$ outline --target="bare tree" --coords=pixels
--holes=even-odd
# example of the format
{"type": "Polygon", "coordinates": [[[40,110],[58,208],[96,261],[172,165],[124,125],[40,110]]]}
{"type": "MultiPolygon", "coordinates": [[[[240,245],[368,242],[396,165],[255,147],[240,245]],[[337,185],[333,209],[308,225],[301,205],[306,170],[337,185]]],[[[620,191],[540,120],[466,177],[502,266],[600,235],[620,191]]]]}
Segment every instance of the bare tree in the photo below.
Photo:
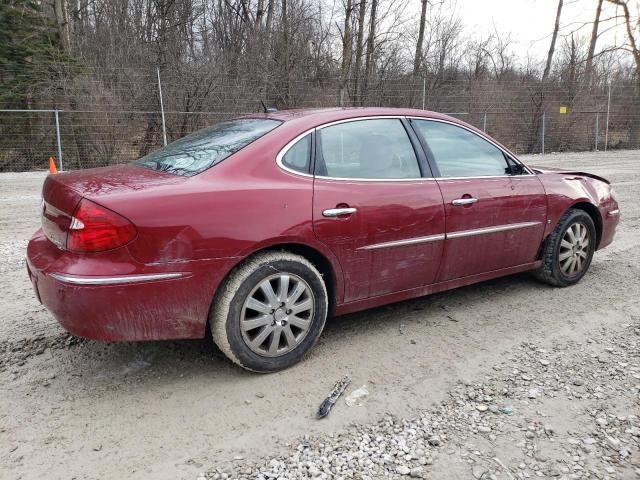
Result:
{"type": "Polygon", "coordinates": [[[554,28],[552,35],[550,47],[548,52],[547,59],[545,67],[542,78],[543,82],[547,80],[549,76],[553,58],[557,38],[559,30],[561,14],[563,6],[563,0],[559,0],[558,3],[555,21],[554,28]]]}
{"type": "Polygon", "coordinates": [[[342,51],[341,74],[339,96],[340,106],[344,106],[347,92],[347,86],[349,78],[349,74],[351,61],[352,39],[351,28],[351,16],[353,8],[352,0],[347,0],[345,7],[344,29],[342,35],[342,51]]]}
{"type": "Polygon", "coordinates": [[[372,73],[374,63],[374,52],[376,31],[378,0],[371,0],[371,5],[369,21],[369,31],[367,41],[365,59],[365,74],[363,84],[363,94],[360,96],[364,99],[366,97],[369,83],[372,73]]]}
{"type": "Polygon", "coordinates": [[[423,48],[424,35],[426,23],[426,16],[427,10],[428,0],[421,0],[422,2],[418,37],[415,51],[413,67],[413,76],[417,76],[419,72],[422,60],[423,52],[422,50],[423,48]]]}
{"type": "Polygon", "coordinates": [[[585,84],[590,85],[593,72],[593,62],[595,51],[596,44],[598,36],[598,32],[602,7],[603,3],[603,0],[597,0],[596,14],[594,19],[590,41],[589,48],[587,56],[585,70],[585,84]]]}
{"type": "Polygon", "coordinates": [[[354,105],[361,104],[360,97],[360,81],[362,66],[362,61],[364,45],[364,31],[366,12],[366,0],[360,0],[359,4],[358,25],[358,30],[356,42],[355,64],[354,71],[354,105]]]}
{"type": "MultiPolygon", "coordinates": [[[[628,51],[630,51],[633,57],[635,66],[635,83],[636,83],[633,101],[633,107],[635,112],[640,111],[640,39],[636,39],[633,30],[633,22],[635,24],[640,37],[640,17],[632,20],[627,0],[606,0],[618,7],[622,8],[627,35],[628,51]]],[[[634,120],[631,124],[630,137],[631,144],[640,142],[640,122],[634,120]]]]}

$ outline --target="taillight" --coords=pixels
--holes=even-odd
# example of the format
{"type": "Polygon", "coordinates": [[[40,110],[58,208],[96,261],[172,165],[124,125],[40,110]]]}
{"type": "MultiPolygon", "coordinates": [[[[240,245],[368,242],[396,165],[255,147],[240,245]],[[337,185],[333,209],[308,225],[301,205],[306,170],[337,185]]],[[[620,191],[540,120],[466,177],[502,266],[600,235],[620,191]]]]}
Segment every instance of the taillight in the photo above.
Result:
{"type": "Polygon", "coordinates": [[[80,252],[96,252],[108,250],[120,247],[131,241],[136,235],[136,228],[129,220],[108,209],[82,198],[72,217],[67,236],[66,248],[71,251],[80,252]]]}

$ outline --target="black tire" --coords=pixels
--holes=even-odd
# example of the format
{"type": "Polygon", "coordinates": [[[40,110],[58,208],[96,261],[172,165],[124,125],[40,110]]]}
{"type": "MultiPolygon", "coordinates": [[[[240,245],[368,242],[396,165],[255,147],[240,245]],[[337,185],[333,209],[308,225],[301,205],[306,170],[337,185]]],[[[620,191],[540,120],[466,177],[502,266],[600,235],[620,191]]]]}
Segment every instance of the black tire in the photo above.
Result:
{"type": "MultiPolygon", "coordinates": [[[[577,209],[569,209],[563,214],[554,230],[546,240],[543,247],[541,259],[543,263],[539,269],[534,272],[536,278],[553,286],[564,287],[573,285],[580,281],[588,270],[595,251],[597,238],[595,225],[592,218],[585,211],[577,209]],[[581,265],[579,271],[566,273],[566,263],[561,264],[561,258],[573,251],[562,243],[568,233],[569,229],[581,228],[576,225],[585,226],[589,242],[587,247],[582,244],[579,250],[586,255],[580,258],[581,265]]],[[[563,257],[562,262],[568,262],[563,257]]],[[[577,256],[577,253],[568,256],[577,256]]]]}
{"type": "MultiPolygon", "coordinates": [[[[328,307],[327,290],[321,275],[311,262],[304,257],[284,252],[264,252],[251,257],[235,268],[222,284],[214,299],[209,319],[213,340],[224,354],[235,363],[248,370],[260,373],[276,372],[296,364],[316,342],[324,328],[328,307]],[[297,345],[287,352],[276,356],[267,356],[255,352],[256,347],[250,348],[251,339],[247,337],[248,333],[240,327],[246,311],[245,302],[251,296],[253,297],[263,283],[274,276],[274,271],[276,276],[284,273],[290,275],[306,288],[304,293],[312,303],[312,309],[308,312],[310,324],[297,345]]],[[[269,327],[283,330],[287,326],[275,325],[275,315],[269,327]]],[[[265,344],[272,340],[272,332],[265,340],[265,344]]],[[[284,350],[289,348],[288,339],[282,339],[286,344],[284,350]]],[[[289,332],[295,328],[293,322],[289,325],[289,332]]],[[[268,326],[256,327],[266,331],[268,326]]],[[[269,317],[264,313],[261,317],[269,317]]]]}

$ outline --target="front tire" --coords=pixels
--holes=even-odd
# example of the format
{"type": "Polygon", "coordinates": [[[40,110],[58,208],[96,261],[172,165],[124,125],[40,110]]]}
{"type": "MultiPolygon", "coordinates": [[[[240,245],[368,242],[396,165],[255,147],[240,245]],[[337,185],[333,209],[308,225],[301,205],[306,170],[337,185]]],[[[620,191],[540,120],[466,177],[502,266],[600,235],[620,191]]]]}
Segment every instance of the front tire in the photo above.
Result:
{"type": "Polygon", "coordinates": [[[226,356],[241,367],[255,372],[266,373],[284,369],[298,362],[318,339],[325,325],[328,303],[327,290],[321,275],[315,267],[304,257],[286,252],[265,252],[248,259],[234,270],[223,283],[216,295],[209,319],[213,340],[226,356]]]}
{"type": "Polygon", "coordinates": [[[585,211],[577,209],[569,209],[563,214],[554,230],[544,243],[542,254],[542,266],[533,273],[541,281],[555,286],[564,287],[576,284],[585,275],[588,270],[594,254],[597,240],[596,229],[592,218],[585,211]]]}

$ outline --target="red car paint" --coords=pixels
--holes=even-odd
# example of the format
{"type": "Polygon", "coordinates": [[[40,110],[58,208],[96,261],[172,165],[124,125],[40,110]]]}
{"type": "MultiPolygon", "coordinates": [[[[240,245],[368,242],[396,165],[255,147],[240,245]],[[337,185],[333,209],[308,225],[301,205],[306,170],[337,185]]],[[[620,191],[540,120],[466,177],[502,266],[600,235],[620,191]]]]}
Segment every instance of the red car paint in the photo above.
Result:
{"type": "Polygon", "coordinates": [[[598,249],[611,243],[619,217],[609,184],[597,177],[573,172],[535,170],[533,175],[438,180],[426,177],[410,181],[338,180],[293,173],[280,167],[275,159],[284,146],[306,131],[335,121],[376,116],[415,117],[442,120],[460,125],[488,139],[483,133],[451,117],[419,110],[369,108],[287,111],[252,116],[282,120],[283,124],[210,169],[190,178],[131,165],[114,166],[48,176],[43,188],[43,224],[49,236],[39,229],[28,244],[27,268],[38,297],[70,333],[98,340],[150,340],[203,337],[210,307],[221,282],[240,261],[259,251],[271,248],[288,248],[322,261],[335,314],[342,314],[536,268],[542,243],[553,230],[564,211],[574,205],[591,212],[598,229],[598,249]],[[61,237],[82,197],[110,210],[135,224],[136,238],[121,248],[95,253],[74,253],[63,248],[61,237]],[[531,228],[500,231],[485,235],[455,238],[456,232],[513,224],[529,224],[531,228]],[[325,218],[322,211],[346,205],[358,207],[356,216],[325,218]],[[387,248],[370,248],[422,237],[436,238],[431,242],[387,248]],[[471,196],[479,200],[474,205],[453,208],[450,201],[471,196]],[[157,281],[135,281],[157,273],[168,276],[157,281]],[[106,278],[118,281],[107,285],[99,283],[106,278]]]}

